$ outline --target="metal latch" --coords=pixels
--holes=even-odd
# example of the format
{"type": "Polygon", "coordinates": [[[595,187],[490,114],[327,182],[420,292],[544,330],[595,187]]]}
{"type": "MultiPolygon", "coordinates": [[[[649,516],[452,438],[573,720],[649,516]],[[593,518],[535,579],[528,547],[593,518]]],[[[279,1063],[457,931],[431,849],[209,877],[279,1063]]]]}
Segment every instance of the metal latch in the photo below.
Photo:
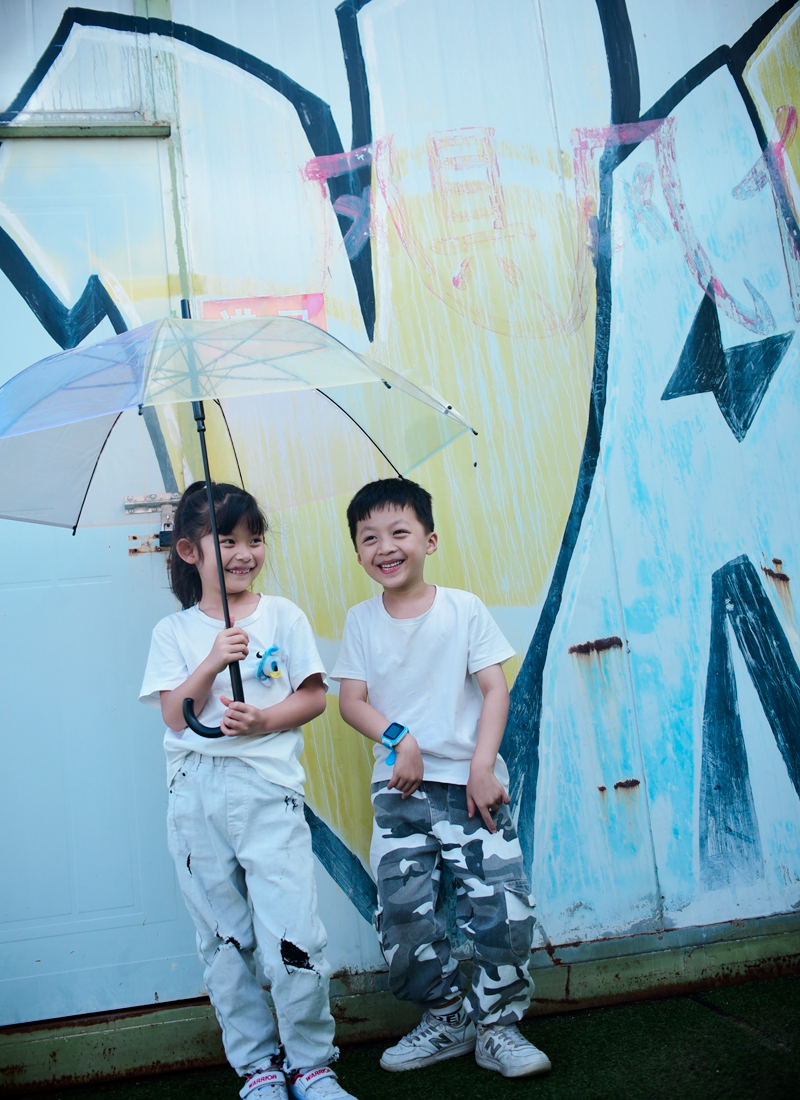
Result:
{"type": "Polygon", "coordinates": [[[130,514],[161,513],[161,530],[155,535],[142,539],[135,535],[129,536],[129,541],[138,544],[129,548],[129,555],[135,555],[145,553],[163,552],[171,547],[175,509],[182,496],[177,492],[124,497],[125,513],[130,514]]]}
{"type": "Polygon", "coordinates": [[[159,512],[163,505],[177,505],[181,498],[181,493],[162,493],[158,494],[148,494],[136,496],[125,496],[124,501],[125,514],[135,514],[159,512]]]}

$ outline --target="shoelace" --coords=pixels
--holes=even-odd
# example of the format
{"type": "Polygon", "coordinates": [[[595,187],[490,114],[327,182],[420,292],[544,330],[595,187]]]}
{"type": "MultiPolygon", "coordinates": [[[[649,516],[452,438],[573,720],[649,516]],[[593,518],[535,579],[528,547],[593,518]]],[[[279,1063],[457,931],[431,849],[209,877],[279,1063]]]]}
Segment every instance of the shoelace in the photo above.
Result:
{"type": "Polygon", "coordinates": [[[433,1017],[432,1019],[424,1019],[405,1037],[407,1041],[414,1045],[418,1045],[428,1037],[437,1033],[442,1025],[449,1027],[459,1026],[451,1024],[447,1021],[440,1018],[433,1017]]]}
{"type": "Polygon", "coordinates": [[[511,1025],[501,1028],[495,1028],[487,1029],[483,1032],[481,1037],[487,1039],[491,1038],[499,1047],[511,1051],[526,1047],[528,1043],[515,1025],[511,1025]]]}

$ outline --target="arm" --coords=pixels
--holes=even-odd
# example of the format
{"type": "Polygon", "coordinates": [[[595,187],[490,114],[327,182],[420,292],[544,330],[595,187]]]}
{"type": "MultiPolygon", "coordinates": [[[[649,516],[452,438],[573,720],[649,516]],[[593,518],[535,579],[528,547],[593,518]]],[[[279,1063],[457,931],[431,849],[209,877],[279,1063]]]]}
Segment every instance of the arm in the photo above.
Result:
{"type": "MultiPolygon", "coordinates": [[[[381,736],[391,723],[367,701],[367,682],[360,680],[342,679],[340,683],[339,705],[341,714],[345,721],[364,736],[377,743],[381,743],[381,736]]],[[[396,747],[397,758],[387,787],[400,789],[403,798],[409,797],[420,785],[423,779],[424,767],[418,744],[411,733],[407,733],[396,747]]]]}
{"type": "Polygon", "coordinates": [[[160,692],[160,698],[163,719],[169,728],[178,732],[187,727],[182,712],[183,701],[186,697],[194,700],[196,714],[200,714],[208,699],[215,677],[232,662],[241,660],[248,655],[248,636],[245,631],[238,627],[232,627],[219,632],[209,654],[184,682],[174,689],[160,692]]]}
{"type": "Polygon", "coordinates": [[[222,696],[221,701],[228,708],[219,727],[229,737],[244,734],[269,734],[296,728],[310,721],[324,712],[326,708],[326,692],[321,673],[315,673],[304,680],[293,693],[280,702],[266,708],[260,709],[249,704],[236,702],[222,696]]]}
{"type": "Polygon", "coordinates": [[[477,809],[490,832],[497,831],[490,812],[510,802],[509,796],[494,774],[495,761],[505,729],[509,706],[509,693],[501,666],[494,664],[478,671],[475,676],[484,698],[479,721],[476,749],[473,754],[467,786],[467,803],[470,818],[477,809]]]}

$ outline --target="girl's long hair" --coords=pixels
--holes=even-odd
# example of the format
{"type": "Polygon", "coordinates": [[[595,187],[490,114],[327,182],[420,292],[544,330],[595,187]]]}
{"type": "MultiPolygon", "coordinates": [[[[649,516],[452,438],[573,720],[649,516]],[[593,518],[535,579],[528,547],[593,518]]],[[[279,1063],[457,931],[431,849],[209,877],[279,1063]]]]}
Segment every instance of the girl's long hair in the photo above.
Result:
{"type": "MultiPolygon", "coordinates": [[[[171,546],[167,563],[171,589],[185,610],[200,602],[203,586],[196,566],[183,560],[175,549],[182,538],[188,540],[199,553],[200,540],[212,530],[205,481],[198,481],[189,486],[183,494],[175,512],[171,546]]],[[[254,497],[243,489],[231,484],[212,482],[212,493],[218,535],[230,535],[239,523],[244,522],[251,534],[263,536],[268,528],[267,520],[254,497]]]]}

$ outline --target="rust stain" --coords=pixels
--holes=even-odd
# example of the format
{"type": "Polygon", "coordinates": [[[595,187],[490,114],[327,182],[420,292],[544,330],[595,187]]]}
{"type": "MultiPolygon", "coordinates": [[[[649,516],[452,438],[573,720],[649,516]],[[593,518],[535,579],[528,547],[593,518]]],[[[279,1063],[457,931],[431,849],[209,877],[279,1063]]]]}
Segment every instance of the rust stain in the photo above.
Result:
{"type": "Polygon", "coordinates": [[[614,785],[615,790],[624,789],[629,789],[637,787],[640,785],[640,781],[634,778],[626,779],[625,780],[617,781],[614,785]]]}
{"type": "Polygon", "coordinates": [[[555,953],[555,947],[548,938],[544,945],[545,950],[554,965],[559,966],[564,965],[561,959],[555,953]]]}
{"type": "Polygon", "coordinates": [[[599,785],[597,788],[599,792],[604,793],[605,793],[607,789],[605,785],[599,785]]]}
{"type": "Polygon", "coordinates": [[[570,646],[568,650],[568,654],[588,655],[601,652],[615,648],[623,648],[623,644],[621,638],[617,636],[612,636],[570,646]]]}
{"type": "MultiPolygon", "coordinates": [[[[781,571],[780,570],[776,571],[768,567],[762,566],[762,569],[766,576],[773,580],[788,584],[790,580],[789,576],[781,571]]],[[[780,560],[776,559],[773,559],[774,562],[780,560]]]]}

